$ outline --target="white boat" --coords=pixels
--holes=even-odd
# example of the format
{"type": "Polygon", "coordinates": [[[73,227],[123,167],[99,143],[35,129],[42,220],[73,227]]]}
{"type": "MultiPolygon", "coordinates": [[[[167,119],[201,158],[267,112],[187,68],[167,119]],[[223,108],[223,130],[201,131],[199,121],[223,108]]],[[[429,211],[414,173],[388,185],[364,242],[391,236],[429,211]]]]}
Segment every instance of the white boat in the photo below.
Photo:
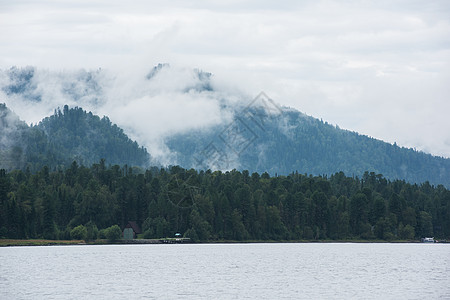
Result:
{"type": "Polygon", "coordinates": [[[434,237],[424,237],[426,238],[422,238],[422,242],[425,243],[435,243],[434,237]]]}

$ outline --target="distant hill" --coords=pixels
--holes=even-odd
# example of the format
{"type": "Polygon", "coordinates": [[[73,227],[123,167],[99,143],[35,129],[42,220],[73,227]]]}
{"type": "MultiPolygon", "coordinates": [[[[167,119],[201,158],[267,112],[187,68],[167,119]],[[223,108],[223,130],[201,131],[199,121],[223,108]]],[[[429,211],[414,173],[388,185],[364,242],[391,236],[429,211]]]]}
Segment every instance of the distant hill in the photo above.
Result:
{"type": "Polygon", "coordinates": [[[192,131],[186,134],[172,136],[166,141],[169,148],[177,154],[177,163],[187,168],[202,166],[208,168],[249,170],[253,172],[286,175],[296,171],[315,175],[332,174],[342,171],[348,175],[361,177],[366,171],[384,175],[387,179],[401,179],[417,183],[428,181],[434,184],[443,184],[450,187],[450,159],[439,157],[391,144],[334,126],[290,108],[276,108],[276,114],[266,110],[264,105],[236,112],[235,120],[229,124],[201,131],[192,131]]]}
{"type": "Polygon", "coordinates": [[[139,146],[136,141],[130,140],[126,134],[106,117],[101,118],[80,108],[70,108],[66,105],[62,110],[56,110],[55,114],[42,120],[38,125],[30,127],[22,121],[11,111],[4,104],[0,104],[0,130],[1,134],[0,147],[1,154],[0,167],[7,169],[23,169],[27,167],[34,171],[45,165],[50,167],[65,166],[75,160],[80,164],[90,165],[104,159],[108,164],[112,164],[147,167],[150,160],[150,156],[145,148],[139,146]]]}
{"type": "Polygon", "coordinates": [[[78,107],[69,109],[66,104],[62,111],[58,109],[55,114],[42,120],[37,126],[40,129],[46,134],[49,142],[59,153],[64,153],[64,157],[89,165],[98,161],[103,158],[109,163],[122,165],[127,164],[131,166],[144,166],[148,165],[150,157],[145,148],[139,146],[137,142],[130,139],[116,124],[112,124],[108,117],[101,118],[78,107]]]}
{"type": "MultiPolygon", "coordinates": [[[[190,70],[185,80],[177,80],[176,71],[167,64],[160,64],[151,69],[140,79],[125,83],[137,90],[135,97],[140,98],[152,93],[159,93],[159,83],[169,81],[162,89],[163,93],[175,88],[174,95],[190,94],[186,99],[205,94],[219,105],[224,115],[234,115],[233,122],[195,130],[183,129],[183,133],[173,133],[160,139],[165,143],[163,148],[169,155],[161,160],[187,168],[222,170],[238,169],[253,172],[286,175],[296,171],[315,175],[332,174],[342,171],[347,175],[361,177],[366,171],[384,175],[388,179],[402,179],[414,183],[429,182],[450,187],[450,159],[434,156],[412,149],[404,148],[334,126],[290,108],[280,107],[266,97],[258,98],[247,107],[240,106],[245,98],[240,95],[230,95],[240,101],[227,100],[228,94],[213,90],[212,74],[198,70],[190,70]]],[[[22,168],[26,165],[36,167],[43,165],[65,165],[69,161],[75,160],[88,165],[104,157],[108,163],[147,166],[150,155],[135,142],[131,141],[120,128],[110,122],[107,117],[100,118],[79,108],[57,110],[54,115],[46,118],[36,126],[30,128],[3,105],[0,144],[1,164],[8,169],[22,168]]],[[[106,103],[111,95],[110,79],[119,80],[106,70],[84,71],[64,71],[59,73],[37,69],[33,67],[19,68],[14,67],[0,72],[0,92],[11,101],[18,100],[36,105],[53,97],[56,103],[75,103],[79,106],[100,107],[106,103]]],[[[122,81],[114,81],[117,87],[122,81]]],[[[154,159],[153,164],[159,163],[154,159]]]]}
{"type": "Polygon", "coordinates": [[[25,139],[29,129],[26,123],[19,118],[14,112],[7,108],[5,104],[0,103],[0,168],[13,169],[18,167],[25,162],[23,140],[25,139]]]}

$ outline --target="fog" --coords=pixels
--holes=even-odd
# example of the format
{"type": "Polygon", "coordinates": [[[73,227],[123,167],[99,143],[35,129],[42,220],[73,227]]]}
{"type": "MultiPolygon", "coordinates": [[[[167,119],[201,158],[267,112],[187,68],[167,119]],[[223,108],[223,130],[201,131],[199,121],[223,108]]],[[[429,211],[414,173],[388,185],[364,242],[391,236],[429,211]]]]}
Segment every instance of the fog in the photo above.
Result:
{"type": "Polygon", "coordinates": [[[26,1],[0,2],[0,68],[37,66],[38,93],[42,95],[41,102],[31,103],[3,95],[0,102],[5,102],[29,123],[38,121],[64,103],[81,106],[101,115],[107,115],[133,137],[142,139],[142,143],[151,148],[155,139],[163,139],[166,134],[223,122],[228,117],[221,115],[219,108],[220,99],[247,103],[262,90],[277,102],[339,126],[390,142],[450,158],[450,119],[447,114],[450,109],[450,3],[446,1],[405,0],[395,1],[285,1],[281,3],[270,1],[176,1],[165,3],[158,1],[134,1],[132,5],[128,3],[112,3],[102,0],[53,3],[26,1]],[[84,76],[80,69],[91,71],[100,83],[100,91],[82,85],[66,88],[80,95],[76,101],[60,91],[59,86],[69,77],[84,76]],[[200,92],[194,88],[186,92],[185,87],[195,85],[194,68],[213,73],[211,81],[215,91],[200,92]],[[173,68],[165,70],[150,84],[145,77],[154,65],[169,62],[173,68]]]}
{"type": "Polygon", "coordinates": [[[230,122],[234,113],[225,106],[240,104],[250,100],[242,94],[230,95],[215,89],[213,75],[194,69],[164,65],[158,67],[149,67],[146,71],[126,70],[120,74],[110,70],[74,70],[57,72],[45,69],[33,68],[14,69],[15,73],[29,72],[33,74],[31,79],[19,93],[7,93],[8,87],[20,85],[22,81],[11,76],[12,70],[5,70],[0,74],[2,90],[0,96],[9,108],[30,124],[36,124],[45,117],[53,114],[55,110],[67,104],[70,108],[77,106],[100,116],[105,116],[118,125],[133,139],[147,148],[153,157],[163,164],[176,163],[164,143],[165,138],[172,135],[202,129],[230,122]]]}

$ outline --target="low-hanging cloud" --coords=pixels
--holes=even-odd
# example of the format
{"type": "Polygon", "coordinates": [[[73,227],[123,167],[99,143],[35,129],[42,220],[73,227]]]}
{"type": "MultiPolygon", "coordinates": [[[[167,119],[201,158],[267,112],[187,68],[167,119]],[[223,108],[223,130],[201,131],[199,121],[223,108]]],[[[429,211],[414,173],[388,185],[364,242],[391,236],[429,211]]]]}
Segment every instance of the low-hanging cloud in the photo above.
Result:
{"type": "MultiPolygon", "coordinates": [[[[97,99],[96,113],[104,114],[117,113],[117,117],[127,119],[119,114],[122,103],[130,103],[130,108],[152,102],[157,106],[167,102],[168,111],[174,107],[170,101],[155,100],[166,97],[179,99],[171,93],[180,94],[177,82],[185,83],[191,80],[182,74],[188,69],[198,67],[215,74],[215,86],[229,95],[243,93],[253,97],[263,90],[278,102],[342,127],[404,146],[413,147],[434,154],[450,157],[450,137],[448,131],[450,120],[447,115],[450,110],[449,93],[450,71],[450,3],[446,1],[407,0],[395,1],[285,1],[281,3],[270,1],[175,1],[171,2],[151,1],[134,1],[133,5],[96,0],[92,1],[34,3],[30,1],[0,3],[0,68],[7,69],[14,65],[21,66],[31,65],[54,71],[103,68],[114,72],[99,72],[105,94],[97,99]],[[165,81],[162,73],[158,88],[139,84],[151,67],[160,62],[189,67],[169,76],[182,76],[183,80],[165,81]]],[[[20,114],[25,120],[34,122],[54,109],[51,105],[42,107],[27,103],[29,114],[20,114]]],[[[182,95],[196,103],[188,107],[186,103],[180,107],[189,111],[209,97],[206,92],[200,96],[192,92],[182,95]]],[[[92,100],[80,90],[81,97],[76,101],[65,99],[72,105],[78,104],[88,109],[92,100]]],[[[156,131],[168,131],[173,125],[158,123],[156,131]]],[[[45,88],[51,90],[53,84],[50,80],[45,88]]],[[[145,113],[133,111],[137,116],[145,113]]],[[[78,92],[80,85],[72,88],[78,92]]]]}
{"type": "Polygon", "coordinates": [[[1,97],[7,105],[28,122],[37,124],[40,120],[67,104],[72,107],[77,106],[101,116],[105,115],[125,130],[127,134],[148,149],[155,161],[164,164],[174,164],[176,155],[170,152],[165,143],[165,138],[177,134],[181,134],[194,130],[199,130],[229,122],[232,117],[232,112],[224,109],[224,105],[230,104],[237,97],[227,97],[226,93],[213,89],[212,74],[198,70],[159,64],[153,68],[148,68],[146,72],[132,72],[126,69],[123,74],[107,70],[74,70],[57,72],[30,67],[24,68],[14,68],[2,71],[0,77],[1,97]],[[28,77],[25,85],[17,77],[28,77]],[[26,74],[32,74],[30,79],[26,74]]]}

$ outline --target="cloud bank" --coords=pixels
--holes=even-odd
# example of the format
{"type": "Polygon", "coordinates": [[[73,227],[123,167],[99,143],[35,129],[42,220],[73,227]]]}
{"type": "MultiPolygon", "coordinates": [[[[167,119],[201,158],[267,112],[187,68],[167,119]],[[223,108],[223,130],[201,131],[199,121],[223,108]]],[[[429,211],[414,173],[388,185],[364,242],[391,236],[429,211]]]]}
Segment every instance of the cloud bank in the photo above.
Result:
{"type": "MultiPolygon", "coordinates": [[[[114,122],[128,126],[130,131],[143,131],[142,122],[149,121],[147,128],[159,133],[182,130],[184,111],[188,114],[193,126],[204,126],[220,121],[219,110],[208,100],[222,98],[196,92],[180,93],[181,86],[191,80],[180,70],[181,79],[167,81],[162,74],[158,88],[139,84],[147,71],[160,62],[167,62],[186,70],[198,67],[214,74],[215,88],[230,95],[241,94],[255,96],[262,90],[278,102],[351,130],[434,154],[450,157],[450,119],[447,114],[450,109],[450,5],[448,1],[403,0],[397,1],[285,1],[281,4],[270,1],[208,1],[173,1],[167,4],[156,1],[135,1],[131,3],[96,1],[35,2],[29,1],[0,2],[0,69],[31,65],[59,72],[81,69],[95,70],[100,67],[111,72],[98,74],[108,87],[97,101],[97,113],[109,115],[114,122]],[[119,75],[129,80],[118,80],[119,75]]],[[[34,122],[53,108],[17,102],[9,105],[29,122],[34,122]]],[[[57,94],[50,79],[41,102],[49,101],[45,93],[57,94]]],[[[93,102],[86,93],[79,102],[93,102]]],[[[83,76],[74,71],[73,76],[83,76]]]]}
{"type": "Polygon", "coordinates": [[[22,68],[13,68],[0,72],[0,98],[15,112],[30,123],[36,124],[45,117],[51,115],[55,109],[68,105],[72,107],[78,106],[101,116],[105,115],[124,129],[129,136],[145,146],[157,161],[164,164],[175,164],[174,157],[165,145],[165,138],[175,134],[180,134],[193,130],[199,130],[231,121],[232,113],[227,111],[223,106],[240,100],[235,96],[213,89],[214,83],[211,74],[194,69],[179,68],[160,64],[156,67],[150,68],[145,72],[132,72],[118,73],[101,69],[90,71],[82,70],[57,72],[30,67],[22,68]]]}

